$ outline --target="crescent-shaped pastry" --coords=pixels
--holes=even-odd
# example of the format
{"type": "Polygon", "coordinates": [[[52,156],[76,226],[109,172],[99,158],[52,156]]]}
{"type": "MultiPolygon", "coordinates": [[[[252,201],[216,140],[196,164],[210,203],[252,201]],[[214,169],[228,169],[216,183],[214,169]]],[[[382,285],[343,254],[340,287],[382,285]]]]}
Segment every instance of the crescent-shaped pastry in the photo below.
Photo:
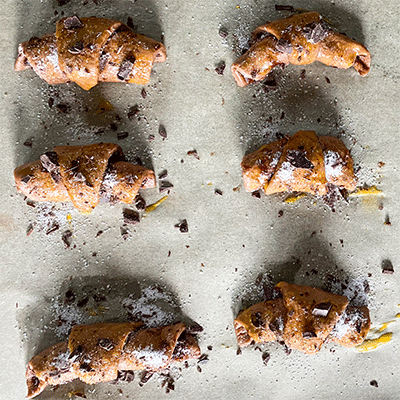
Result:
{"type": "Polygon", "coordinates": [[[104,18],[91,17],[83,18],[73,16],[57,21],[55,34],[47,34],[40,38],[34,37],[28,41],[20,44],[18,50],[18,55],[15,65],[15,70],[19,71],[31,68],[44,80],[50,84],[74,82],[87,91],[101,81],[108,82],[121,82],[141,84],[149,83],[151,70],[154,62],[163,62],[166,58],[166,50],[163,44],[139,34],[135,33],[123,23],[104,18]]]}
{"type": "Polygon", "coordinates": [[[340,139],[326,136],[317,137],[314,131],[299,131],[290,138],[286,137],[261,147],[259,150],[244,157],[241,164],[245,189],[251,191],[263,189],[266,195],[285,191],[294,192],[305,192],[323,196],[328,194],[330,185],[351,191],[355,189],[357,182],[353,168],[353,161],[349,151],[340,139]]]}
{"type": "Polygon", "coordinates": [[[234,322],[235,330],[239,346],[243,347],[256,343],[263,343],[274,341],[286,344],[289,348],[299,350],[307,354],[316,354],[325,342],[332,341],[347,347],[352,347],[362,343],[369,330],[371,322],[369,316],[369,311],[366,306],[358,307],[348,305],[349,301],[346,297],[330,293],[308,286],[297,285],[280,282],[274,288],[274,298],[254,305],[239,313],[234,322]]]}
{"type": "Polygon", "coordinates": [[[137,370],[158,371],[164,369],[173,363],[200,357],[200,349],[194,337],[186,332],[186,326],[182,323],[158,328],[144,329],[141,322],[133,322],[129,323],[103,323],[91,325],[74,325],[67,341],[49,347],[31,359],[27,366],[26,377],[28,389],[28,398],[32,398],[38,395],[49,385],[53,386],[67,383],[75,379],[91,384],[116,380],[121,373],[137,370]]]}
{"type": "Polygon", "coordinates": [[[133,202],[140,188],[150,188],[155,187],[155,175],[153,171],[126,161],[121,147],[111,143],[101,143],[92,145],[72,146],[56,146],[53,151],[43,154],[39,160],[15,168],[14,174],[17,190],[35,201],[43,201],[64,202],[71,201],[76,208],[83,213],[90,213],[102,199],[111,202],[121,202],[129,204],[133,202]]]}
{"type": "Polygon", "coordinates": [[[370,54],[364,46],[344,35],[335,32],[327,26],[319,12],[307,12],[271,22],[257,28],[253,33],[253,43],[247,52],[240,57],[231,67],[232,73],[238,85],[242,87],[253,82],[263,80],[275,66],[289,64],[304,65],[319,61],[326,65],[345,69],[354,67],[361,76],[365,76],[370,70],[370,54]]]}

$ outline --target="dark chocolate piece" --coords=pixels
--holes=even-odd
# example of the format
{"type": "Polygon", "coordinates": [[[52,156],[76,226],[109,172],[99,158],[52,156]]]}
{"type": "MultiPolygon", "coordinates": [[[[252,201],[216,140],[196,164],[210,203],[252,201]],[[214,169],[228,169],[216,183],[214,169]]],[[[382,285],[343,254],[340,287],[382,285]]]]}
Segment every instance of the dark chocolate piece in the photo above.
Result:
{"type": "Polygon", "coordinates": [[[251,315],[251,321],[252,323],[256,328],[261,327],[265,327],[265,322],[262,317],[261,313],[257,312],[256,312],[251,315]]]}
{"type": "Polygon", "coordinates": [[[69,30],[73,30],[82,28],[84,25],[80,19],[79,20],[78,16],[74,15],[74,16],[66,18],[64,21],[64,27],[69,30]]]}
{"type": "Polygon", "coordinates": [[[159,126],[159,130],[158,132],[160,136],[164,139],[168,138],[167,137],[167,133],[165,127],[162,125],[159,126]]]}
{"type": "Polygon", "coordinates": [[[117,133],[117,140],[121,140],[126,139],[129,135],[129,133],[127,132],[119,132],[121,133],[117,133]]]}
{"type": "Polygon", "coordinates": [[[124,381],[129,383],[133,381],[134,379],[134,372],[131,370],[120,370],[119,372],[118,370],[117,381],[124,381]]]}
{"type": "Polygon", "coordinates": [[[316,305],[312,311],[312,315],[320,317],[326,317],[329,313],[330,310],[332,306],[331,303],[327,302],[323,302],[316,305]]]}
{"type": "Polygon", "coordinates": [[[223,75],[224,73],[224,71],[226,67],[226,63],[223,61],[221,61],[217,66],[215,69],[215,72],[219,75],[223,75]]]}
{"type": "Polygon", "coordinates": [[[303,332],[302,334],[303,338],[308,339],[315,338],[317,337],[316,333],[312,332],[303,332]]]}
{"type": "Polygon", "coordinates": [[[129,224],[138,224],[140,221],[140,215],[136,211],[129,209],[124,209],[123,211],[124,223],[129,224]]]}
{"type": "Polygon", "coordinates": [[[307,159],[306,154],[304,151],[300,150],[290,150],[289,149],[287,158],[290,164],[296,168],[313,169],[314,167],[310,160],[307,159]]]}
{"type": "Polygon", "coordinates": [[[110,351],[114,346],[111,340],[107,338],[101,338],[99,339],[98,340],[98,346],[106,350],[106,351],[110,351]]]}
{"type": "Polygon", "coordinates": [[[118,79],[123,80],[127,79],[133,68],[134,62],[135,64],[136,59],[132,54],[122,61],[119,70],[117,74],[118,79]]]}
{"type": "Polygon", "coordinates": [[[270,360],[270,358],[271,358],[269,353],[266,352],[262,354],[262,357],[263,363],[266,367],[267,365],[270,360]]]}
{"type": "Polygon", "coordinates": [[[181,233],[188,233],[188,224],[186,219],[183,220],[179,223],[175,225],[176,226],[174,227],[179,229],[181,233]]]}
{"type": "Polygon", "coordinates": [[[146,207],[146,203],[144,199],[138,194],[135,199],[135,205],[138,211],[144,211],[146,207]]]}
{"type": "Polygon", "coordinates": [[[40,160],[42,165],[47,171],[51,173],[53,172],[54,173],[59,171],[59,168],[58,157],[56,152],[50,151],[52,152],[47,152],[40,156],[40,160]]]}
{"type": "Polygon", "coordinates": [[[79,54],[83,51],[84,47],[83,43],[82,41],[78,41],[70,48],[67,50],[72,54],[79,54]]]}

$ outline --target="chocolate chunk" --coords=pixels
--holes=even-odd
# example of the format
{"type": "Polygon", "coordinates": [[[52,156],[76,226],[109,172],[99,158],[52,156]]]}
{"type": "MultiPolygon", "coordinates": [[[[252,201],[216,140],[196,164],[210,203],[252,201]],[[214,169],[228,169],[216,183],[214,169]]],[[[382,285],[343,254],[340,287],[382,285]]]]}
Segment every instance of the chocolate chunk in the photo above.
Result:
{"type": "Polygon", "coordinates": [[[186,327],[186,332],[190,334],[195,334],[203,332],[203,327],[201,325],[197,324],[194,324],[186,327]]]}
{"type": "Polygon", "coordinates": [[[144,199],[138,194],[135,199],[135,205],[138,211],[144,211],[146,207],[146,203],[144,199]]]}
{"type": "Polygon", "coordinates": [[[99,57],[99,71],[102,72],[107,64],[108,58],[109,58],[109,54],[102,51],[99,57]]]}
{"type": "Polygon", "coordinates": [[[62,241],[64,242],[65,248],[69,248],[71,244],[71,242],[70,240],[72,236],[72,233],[69,229],[62,234],[62,241]]]}
{"type": "Polygon", "coordinates": [[[96,235],[96,238],[103,234],[104,232],[101,230],[99,230],[96,235]]]}
{"type": "Polygon", "coordinates": [[[99,338],[97,344],[100,347],[106,350],[106,351],[110,351],[114,346],[111,340],[107,338],[99,338]]]}
{"type": "Polygon", "coordinates": [[[226,38],[228,36],[228,32],[227,28],[223,27],[222,26],[219,30],[219,34],[222,38],[226,38]]]}
{"type": "Polygon", "coordinates": [[[223,75],[224,73],[224,71],[226,67],[226,63],[223,61],[221,61],[217,66],[215,69],[215,72],[219,75],[223,75]]]}
{"type": "Polygon", "coordinates": [[[27,184],[29,181],[33,176],[31,175],[28,175],[24,176],[21,180],[23,183],[27,184]]]}
{"type": "Polygon", "coordinates": [[[66,304],[70,304],[74,301],[76,297],[74,293],[70,288],[65,294],[65,298],[64,303],[66,304]]]}
{"type": "Polygon", "coordinates": [[[300,75],[300,79],[305,79],[306,75],[306,70],[304,69],[302,69],[300,75]]]}
{"type": "Polygon", "coordinates": [[[141,91],[141,95],[144,100],[147,96],[147,93],[145,89],[143,88],[141,91]]]}
{"type": "Polygon", "coordinates": [[[140,221],[140,214],[130,209],[124,209],[123,211],[124,223],[128,224],[132,224],[134,225],[139,223],[140,221]]]}
{"type": "Polygon", "coordinates": [[[254,326],[254,327],[258,328],[259,327],[265,327],[265,321],[264,321],[260,312],[256,312],[251,315],[251,321],[254,326]]]}
{"type": "Polygon", "coordinates": [[[127,240],[129,237],[129,232],[126,228],[122,227],[120,229],[121,235],[124,240],[127,240]]]}
{"type": "Polygon", "coordinates": [[[27,147],[32,147],[33,143],[32,144],[32,140],[27,140],[22,144],[27,147]]]}
{"type": "Polygon", "coordinates": [[[129,133],[127,132],[119,132],[121,133],[117,133],[117,140],[121,140],[126,139],[129,135],[129,133]]]}
{"type": "Polygon", "coordinates": [[[167,380],[167,384],[166,393],[169,393],[170,391],[175,389],[175,386],[173,378],[170,375],[167,380]]]}
{"type": "Polygon", "coordinates": [[[294,11],[294,7],[289,5],[275,5],[275,10],[278,11],[287,11],[293,13],[294,11]]]}
{"type": "Polygon", "coordinates": [[[74,362],[83,355],[83,349],[82,345],[78,345],[70,354],[68,358],[70,360],[73,362],[74,362]]]}
{"type": "Polygon", "coordinates": [[[382,273],[385,274],[393,274],[394,272],[394,270],[392,262],[389,260],[387,259],[382,261],[382,273]]]}
{"type": "Polygon", "coordinates": [[[78,41],[70,48],[67,50],[72,54],[79,54],[83,51],[84,47],[83,43],[82,41],[78,41]]]}
{"type": "Polygon", "coordinates": [[[202,354],[199,358],[197,362],[197,363],[201,365],[206,364],[209,360],[208,355],[206,354],[202,354]]]}
{"type": "Polygon", "coordinates": [[[29,224],[28,229],[27,227],[26,235],[29,236],[33,233],[34,229],[34,228],[33,224],[29,224]]]}
{"type": "Polygon", "coordinates": [[[238,347],[236,353],[236,355],[241,355],[242,353],[242,351],[240,347],[238,347]]]}
{"type": "Polygon", "coordinates": [[[58,157],[56,152],[46,152],[46,153],[40,156],[40,160],[43,167],[44,168],[49,172],[58,172],[59,163],[58,162],[58,157]]]}
{"type": "Polygon", "coordinates": [[[89,363],[85,362],[84,362],[79,366],[80,370],[82,370],[86,372],[90,372],[94,370],[93,369],[90,365],[89,363]]]}
{"type": "Polygon", "coordinates": [[[134,371],[130,370],[120,370],[119,372],[118,370],[117,381],[124,381],[129,383],[133,381],[134,379],[134,371]]]}
{"type": "Polygon", "coordinates": [[[324,303],[320,303],[315,306],[312,311],[312,315],[320,317],[326,317],[329,313],[330,310],[332,306],[330,302],[322,302],[324,303]]]}
{"type": "Polygon", "coordinates": [[[371,382],[370,380],[370,385],[375,387],[378,388],[378,384],[376,380],[372,380],[371,382]]]}
{"type": "Polygon", "coordinates": [[[130,55],[122,61],[119,70],[117,74],[118,79],[123,80],[127,79],[133,68],[134,62],[135,64],[136,58],[132,55],[130,55]]]}
{"type": "Polygon", "coordinates": [[[78,16],[74,15],[74,16],[66,18],[64,21],[64,27],[69,30],[73,30],[82,28],[84,25],[80,19],[79,20],[78,16]]]}
{"type": "Polygon", "coordinates": [[[303,338],[308,339],[316,338],[317,337],[316,333],[307,331],[308,332],[303,332],[302,334],[303,338]]]}
{"type": "Polygon", "coordinates": [[[197,366],[197,370],[200,374],[202,371],[202,370],[200,366],[198,364],[197,366]]]}
{"type": "Polygon", "coordinates": [[[276,45],[276,49],[280,52],[282,53],[291,54],[293,51],[293,47],[291,43],[281,38],[282,39],[279,39],[276,45]]]}
{"type": "Polygon", "coordinates": [[[214,193],[217,195],[222,196],[223,194],[223,192],[219,189],[215,189],[214,193]]]}
{"type": "Polygon", "coordinates": [[[142,375],[140,382],[139,381],[139,386],[141,387],[149,381],[152,376],[153,376],[154,372],[148,371],[144,371],[144,373],[142,375]]]}
{"type": "Polygon", "coordinates": [[[54,222],[52,226],[46,231],[46,235],[48,235],[56,231],[60,228],[59,224],[56,222],[54,222]]]}
{"type": "Polygon", "coordinates": [[[258,191],[254,191],[251,193],[252,197],[259,198],[259,199],[261,198],[261,194],[260,190],[256,190],[258,191]]]}
{"type": "Polygon", "coordinates": [[[158,176],[159,180],[162,180],[168,177],[168,173],[167,170],[165,170],[161,172],[158,176]]]}
{"type": "Polygon", "coordinates": [[[138,115],[139,111],[139,107],[138,105],[134,105],[134,106],[130,108],[127,115],[129,120],[130,120],[134,117],[138,115]]]}
{"type": "Polygon", "coordinates": [[[313,22],[309,24],[308,24],[303,28],[304,36],[306,40],[313,44],[316,44],[323,40],[324,38],[330,34],[330,29],[326,27],[321,23],[317,23],[313,22]]]}
{"type": "Polygon", "coordinates": [[[89,299],[88,297],[84,297],[84,298],[78,301],[77,304],[78,307],[83,307],[87,304],[89,299]]]}
{"type": "Polygon", "coordinates": [[[200,158],[196,150],[190,150],[192,151],[188,151],[187,154],[187,155],[192,156],[194,156],[198,161],[200,158]]]}
{"type": "Polygon", "coordinates": [[[162,181],[160,186],[159,188],[159,192],[161,193],[171,189],[175,186],[169,182],[165,181],[162,181]]]}
{"type": "Polygon", "coordinates": [[[289,150],[288,152],[287,159],[291,165],[295,167],[296,168],[313,169],[314,167],[310,160],[307,159],[305,151],[297,150],[289,150]]]}
{"type": "Polygon", "coordinates": [[[267,366],[267,365],[270,360],[270,354],[266,352],[262,354],[262,360],[264,365],[267,366]]]}
{"type": "Polygon", "coordinates": [[[186,219],[184,219],[184,220],[174,226],[174,227],[179,229],[181,233],[188,233],[188,224],[186,219]]]}
{"type": "Polygon", "coordinates": [[[162,124],[161,126],[160,124],[158,132],[160,136],[164,139],[168,138],[167,137],[167,133],[165,128],[162,124]]]}
{"type": "Polygon", "coordinates": [[[327,77],[325,77],[326,82],[329,84],[330,84],[330,79],[327,77]]]}
{"type": "Polygon", "coordinates": [[[70,109],[69,105],[62,103],[56,105],[57,110],[63,113],[68,113],[70,109]]]}
{"type": "Polygon", "coordinates": [[[133,30],[134,28],[133,20],[132,17],[128,16],[127,21],[127,26],[133,30]]]}

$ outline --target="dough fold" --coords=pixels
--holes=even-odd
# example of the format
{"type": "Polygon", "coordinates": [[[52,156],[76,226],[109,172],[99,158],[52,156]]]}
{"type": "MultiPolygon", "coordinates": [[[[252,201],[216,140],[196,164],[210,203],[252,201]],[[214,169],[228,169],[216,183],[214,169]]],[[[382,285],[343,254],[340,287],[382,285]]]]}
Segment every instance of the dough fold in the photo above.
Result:
{"type": "Polygon", "coordinates": [[[140,188],[150,188],[155,186],[155,173],[141,166],[126,162],[121,147],[111,143],[101,143],[92,145],[72,146],[56,146],[52,152],[48,152],[42,155],[39,160],[15,168],[14,174],[17,190],[35,201],[47,201],[62,202],[71,201],[76,208],[83,213],[90,213],[101,200],[112,202],[132,203],[140,188]]]}
{"type": "Polygon", "coordinates": [[[234,326],[239,346],[243,347],[256,343],[264,343],[272,341],[277,341],[293,349],[299,350],[307,354],[316,354],[325,342],[333,341],[347,347],[352,347],[362,343],[369,330],[371,322],[369,316],[369,311],[367,307],[348,306],[349,301],[346,297],[330,293],[308,286],[297,285],[280,282],[274,287],[275,298],[254,305],[239,313],[234,322],[234,326]]]}
{"type": "Polygon", "coordinates": [[[152,66],[156,62],[163,62],[166,58],[166,50],[163,44],[139,34],[134,33],[125,25],[120,22],[104,18],[90,17],[81,19],[76,16],[61,19],[57,22],[55,34],[47,34],[40,38],[34,37],[28,41],[20,44],[18,50],[18,55],[15,65],[15,70],[19,71],[31,68],[44,80],[50,84],[74,82],[87,91],[100,81],[109,82],[121,82],[141,84],[149,83],[152,66]]]}
{"type": "Polygon", "coordinates": [[[144,329],[141,322],[132,322],[130,323],[103,323],[91,325],[77,325],[73,327],[67,341],[52,346],[33,357],[27,365],[26,378],[28,389],[28,398],[33,398],[42,392],[47,386],[61,385],[77,379],[89,384],[93,384],[117,380],[119,373],[137,370],[157,371],[167,368],[171,363],[180,362],[190,359],[199,358],[201,354],[200,349],[194,337],[186,332],[186,326],[182,323],[158,328],[144,329]]]}
{"type": "Polygon", "coordinates": [[[371,55],[365,47],[345,35],[334,32],[318,12],[307,12],[271,22],[257,28],[253,33],[253,43],[247,52],[232,64],[231,71],[238,85],[242,87],[250,83],[262,80],[278,65],[284,66],[289,64],[300,65],[310,64],[317,61],[329,66],[346,69],[353,66],[362,77],[369,72],[371,55]]]}

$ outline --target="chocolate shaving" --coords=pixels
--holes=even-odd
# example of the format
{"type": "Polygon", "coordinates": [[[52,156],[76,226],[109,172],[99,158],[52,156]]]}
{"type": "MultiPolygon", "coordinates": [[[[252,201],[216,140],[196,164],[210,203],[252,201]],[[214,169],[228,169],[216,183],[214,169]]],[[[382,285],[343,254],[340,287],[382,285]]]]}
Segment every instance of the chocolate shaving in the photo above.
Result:
{"type": "Polygon", "coordinates": [[[144,371],[144,373],[143,373],[140,381],[139,384],[140,387],[144,386],[150,379],[153,376],[154,372],[148,371],[144,371]]]}
{"type": "Polygon", "coordinates": [[[281,38],[282,39],[279,39],[276,45],[276,49],[280,52],[282,53],[291,54],[293,51],[293,47],[291,43],[281,38]]]}
{"type": "Polygon", "coordinates": [[[161,193],[168,190],[172,189],[175,186],[169,182],[165,181],[164,181],[162,182],[161,183],[161,184],[159,188],[159,192],[161,193]]]}
{"type": "Polygon", "coordinates": [[[109,54],[102,51],[99,58],[99,70],[101,73],[104,69],[107,63],[109,56],[109,54]]]}
{"type": "Polygon", "coordinates": [[[226,67],[226,63],[223,61],[221,61],[217,66],[215,69],[215,72],[219,75],[223,75],[224,73],[224,71],[226,67]]]}
{"type": "Polygon", "coordinates": [[[314,316],[321,317],[326,317],[331,309],[332,306],[330,302],[324,302],[316,305],[312,311],[312,315],[314,316]]]}
{"type": "Polygon", "coordinates": [[[82,28],[84,25],[80,19],[79,20],[78,16],[74,15],[74,16],[66,18],[64,21],[64,27],[69,30],[73,30],[82,28]]]}
{"type": "Polygon", "coordinates": [[[63,233],[61,238],[65,245],[65,248],[69,248],[71,244],[71,242],[70,240],[72,236],[72,232],[69,230],[68,230],[63,233]]]}
{"type": "Polygon", "coordinates": [[[188,233],[188,224],[186,218],[179,223],[175,225],[174,226],[174,227],[179,229],[181,233],[188,233]]]}
{"type": "Polygon", "coordinates": [[[311,162],[306,156],[306,152],[301,150],[289,150],[287,154],[287,159],[290,164],[296,168],[312,169],[315,167],[314,166],[311,162]]]}
{"type": "Polygon", "coordinates": [[[264,321],[260,312],[256,312],[251,315],[251,321],[255,328],[256,326],[256,328],[260,327],[264,328],[265,326],[265,321],[264,321]]]}
{"type": "Polygon", "coordinates": [[[251,193],[252,197],[259,198],[259,199],[261,198],[261,194],[260,190],[256,190],[258,191],[254,191],[251,193]]]}
{"type": "Polygon", "coordinates": [[[201,325],[197,324],[194,324],[186,327],[186,332],[190,334],[195,334],[203,332],[203,327],[201,325]]]}
{"type": "Polygon", "coordinates": [[[27,147],[32,147],[33,143],[32,144],[32,140],[27,140],[22,144],[27,147]]]}
{"type": "Polygon", "coordinates": [[[134,211],[135,210],[128,209],[124,209],[123,211],[124,223],[128,224],[132,224],[134,225],[139,223],[140,221],[140,215],[139,213],[134,211]]]}
{"type": "Polygon", "coordinates": [[[135,205],[138,211],[144,211],[146,207],[146,203],[144,199],[138,194],[135,199],[135,205]]]}
{"type": "Polygon", "coordinates": [[[270,360],[270,358],[271,358],[269,353],[266,352],[262,354],[262,357],[263,365],[267,366],[267,365],[270,360]]]}
{"type": "Polygon", "coordinates": [[[222,26],[219,30],[219,34],[222,38],[226,38],[228,36],[228,32],[227,28],[223,27],[222,26]]]}
{"type": "Polygon", "coordinates": [[[82,41],[78,41],[70,48],[67,50],[72,54],[79,54],[83,51],[84,47],[83,43],[82,41]]]}
{"type": "Polygon", "coordinates": [[[71,360],[71,362],[74,362],[78,360],[83,354],[83,347],[80,345],[78,345],[70,354],[68,358],[68,360],[71,360]]]}
{"type": "Polygon", "coordinates": [[[219,189],[215,189],[214,193],[217,195],[222,196],[223,194],[223,192],[219,189]]]}
{"type": "Polygon", "coordinates": [[[134,372],[131,370],[120,370],[119,372],[118,370],[117,381],[122,381],[130,383],[131,382],[134,380],[134,372]]]}
{"type": "Polygon", "coordinates": [[[208,355],[206,354],[202,354],[199,358],[197,362],[197,363],[201,365],[206,364],[209,360],[208,355]]]}
{"type": "Polygon", "coordinates": [[[317,337],[316,333],[307,331],[308,332],[303,332],[302,334],[303,338],[308,339],[316,338],[317,337]]]}
{"type": "Polygon", "coordinates": [[[161,172],[158,176],[159,180],[162,180],[168,177],[168,173],[167,170],[165,170],[161,172]]]}
{"type": "Polygon", "coordinates": [[[144,100],[147,96],[147,93],[145,89],[143,88],[141,91],[141,95],[144,100]]]}
{"type": "Polygon", "coordinates": [[[375,387],[378,388],[378,384],[376,380],[372,380],[371,382],[370,380],[370,385],[375,387]]]}
{"type": "Polygon", "coordinates": [[[139,107],[138,105],[134,105],[134,106],[130,108],[127,115],[129,120],[130,120],[134,117],[138,115],[139,111],[139,107]]]}
{"type": "Polygon", "coordinates": [[[122,61],[119,70],[117,74],[118,79],[123,80],[127,79],[133,68],[134,62],[135,64],[136,59],[134,55],[130,55],[122,61]]]}
{"type": "Polygon", "coordinates": [[[194,156],[198,161],[200,158],[196,150],[190,150],[192,151],[188,151],[187,154],[187,155],[192,156],[194,156]]]}
{"type": "Polygon", "coordinates": [[[52,226],[46,231],[46,235],[48,235],[56,231],[60,228],[59,224],[56,222],[54,222],[52,226]]]}
{"type": "Polygon", "coordinates": [[[100,347],[107,351],[109,351],[114,348],[114,346],[111,340],[107,338],[99,338],[97,344],[100,347]]]}

